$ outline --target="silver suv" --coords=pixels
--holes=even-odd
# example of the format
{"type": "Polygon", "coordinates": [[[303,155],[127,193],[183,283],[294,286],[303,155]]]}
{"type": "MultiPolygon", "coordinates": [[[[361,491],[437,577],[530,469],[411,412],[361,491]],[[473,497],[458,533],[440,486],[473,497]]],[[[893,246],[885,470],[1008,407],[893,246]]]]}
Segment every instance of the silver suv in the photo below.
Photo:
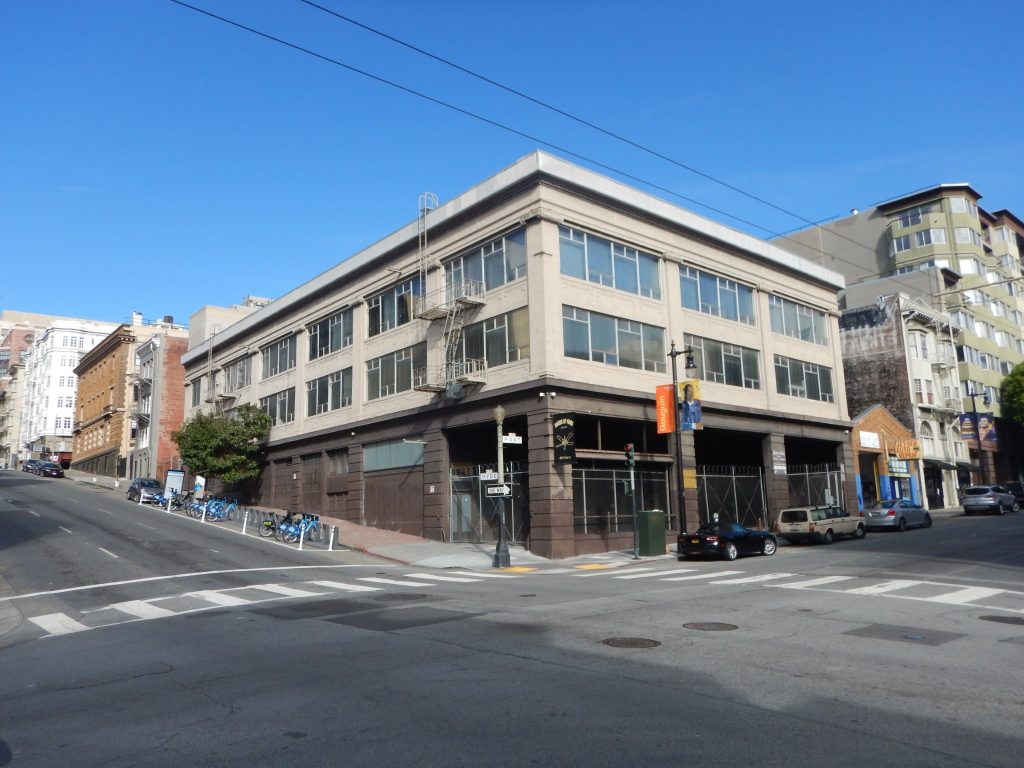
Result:
{"type": "Polygon", "coordinates": [[[1020,507],[1015,496],[1003,485],[980,485],[966,488],[961,492],[961,500],[965,515],[971,516],[976,512],[1003,514],[1007,511],[1015,512],[1019,511],[1020,507]]]}

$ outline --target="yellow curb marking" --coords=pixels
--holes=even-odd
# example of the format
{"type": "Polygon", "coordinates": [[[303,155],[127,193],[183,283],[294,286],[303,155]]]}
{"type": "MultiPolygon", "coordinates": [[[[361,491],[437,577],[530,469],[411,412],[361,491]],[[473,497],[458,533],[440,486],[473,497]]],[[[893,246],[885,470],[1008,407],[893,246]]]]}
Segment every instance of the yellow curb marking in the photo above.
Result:
{"type": "Polygon", "coordinates": [[[512,566],[514,567],[503,568],[499,570],[510,572],[532,572],[538,570],[534,567],[518,566],[512,566]]]}
{"type": "Polygon", "coordinates": [[[608,565],[602,564],[583,564],[572,566],[578,569],[585,570],[591,570],[608,569],[613,567],[608,565]]]}

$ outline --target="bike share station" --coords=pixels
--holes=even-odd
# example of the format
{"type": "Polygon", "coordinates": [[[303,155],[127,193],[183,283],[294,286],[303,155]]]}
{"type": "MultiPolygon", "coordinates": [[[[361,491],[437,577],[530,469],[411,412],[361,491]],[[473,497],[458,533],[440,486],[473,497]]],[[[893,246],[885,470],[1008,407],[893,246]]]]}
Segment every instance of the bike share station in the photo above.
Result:
{"type": "MultiPolygon", "coordinates": [[[[278,539],[287,544],[297,543],[300,551],[304,549],[304,544],[315,542],[322,544],[324,529],[320,522],[320,516],[302,513],[299,517],[289,511],[282,515],[267,509],[239,507],[237,501],[205,496],[206,478],[197,474],[192,490],[182,492],[185,474],[183,470],[167,470],[163,492],[149,498],[168,513],[179,511],[203,522],[221,522],[234,521],[237,513],[242,512],[241,534],[246,536],[250,523],[260,537],[278,539]]],[[[333,551],[337,536],[337,527],[331,524],[328,528],[327,551],[333,551]]],[[[144,495],[139,493],[139,506],[144,505],[144,495]]]]}

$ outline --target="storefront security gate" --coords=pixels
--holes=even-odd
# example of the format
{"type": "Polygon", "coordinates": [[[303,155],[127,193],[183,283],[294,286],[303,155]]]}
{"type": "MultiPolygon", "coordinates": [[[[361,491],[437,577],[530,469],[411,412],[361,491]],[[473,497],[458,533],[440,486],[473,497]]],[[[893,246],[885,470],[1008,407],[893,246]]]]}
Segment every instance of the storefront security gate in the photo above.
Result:
{"type": "Polygon", "coordinates": [[[735,522],[750,528],[767,527],[763,469],[756,466],[716,466],[704,465],[697,468],[698,486],[698,505],[701,523],[714,522],[735,522]]]}
{"type": "MultiPolygon", "coordinates": [[[[486,487],[497,484],[497,464],[476,465],[469,469],[453,468],[450,473],[450,526],[452,542],[488,543],[497,541],[499,520],[499,497],[486,497],[486,487]]],[[[524,543],[528,534],[528,473],[525,467],[518,462],[508,462],[505,469],[505,483],[511,486],[511,495],[505,498],[505,514],[506,536],[510,542],[524,543]]]]}

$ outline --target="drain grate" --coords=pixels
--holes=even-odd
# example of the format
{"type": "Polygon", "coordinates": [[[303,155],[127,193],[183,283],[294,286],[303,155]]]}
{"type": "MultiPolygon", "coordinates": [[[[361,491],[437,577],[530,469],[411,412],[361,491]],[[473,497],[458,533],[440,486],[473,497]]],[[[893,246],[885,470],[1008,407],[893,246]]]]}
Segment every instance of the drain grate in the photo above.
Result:
{"type": "Polygon", "coordinates": [[[601,641],[605,645],[617,648],[638,649],[659,647],[661,643],[652,639],[629,637],[614,637],[605,639],[601,641]]]}
{"type": "Polygon", "coordinates": [[[737,625],[727,623],[715,622],[695,622],[682,625],[688,629],[703,631],[728,631],[738,629],[737,625]]]}
{"type": "Polygon", "coordinates": [[[990,615],[984,615],[977,617],[981,620],[1012,625],[1020,625],[1024,626],[1024,617],[1014,616],[990,615]]]}

